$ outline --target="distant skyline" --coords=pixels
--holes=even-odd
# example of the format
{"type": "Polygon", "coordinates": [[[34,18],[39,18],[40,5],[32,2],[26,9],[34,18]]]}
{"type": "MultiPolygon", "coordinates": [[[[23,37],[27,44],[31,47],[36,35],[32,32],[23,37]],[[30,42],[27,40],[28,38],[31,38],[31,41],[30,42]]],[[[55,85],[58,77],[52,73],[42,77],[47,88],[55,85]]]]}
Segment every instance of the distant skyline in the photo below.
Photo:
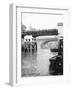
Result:
{"type": "Polygon", "coordinates": [[[50,29],[57,28],[57,23],[62,22],[63,24],[64,16],[62,15],[56,15],[42,14],[38,14],[26,13],[22,13],[22,24],[26,26],[27,27],[26,30],[30,30],[31,28],[37,30],[35,29],[39,30],[40,28],[40,30],[45,29],[50,29]]]}

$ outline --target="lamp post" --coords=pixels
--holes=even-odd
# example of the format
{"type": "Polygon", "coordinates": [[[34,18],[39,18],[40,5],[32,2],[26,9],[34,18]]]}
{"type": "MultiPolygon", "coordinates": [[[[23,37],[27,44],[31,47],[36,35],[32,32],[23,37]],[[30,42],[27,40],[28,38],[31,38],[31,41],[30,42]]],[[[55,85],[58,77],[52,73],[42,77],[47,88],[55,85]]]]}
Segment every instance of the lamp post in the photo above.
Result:
{"type": "Polygon", "coordinates": [[[63,35],[63,23],[61,22],[57,24],[58,28],[58,33],[59,35],[63,35]]]}

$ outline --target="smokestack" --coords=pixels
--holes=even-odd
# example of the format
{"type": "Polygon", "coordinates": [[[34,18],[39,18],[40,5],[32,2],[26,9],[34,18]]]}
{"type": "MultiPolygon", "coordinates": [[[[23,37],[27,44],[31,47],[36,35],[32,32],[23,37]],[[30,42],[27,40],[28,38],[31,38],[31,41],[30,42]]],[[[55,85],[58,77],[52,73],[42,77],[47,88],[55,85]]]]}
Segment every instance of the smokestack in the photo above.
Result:
{"type": "Polygon", "coordinates": [[[63,23],[61,22],[57,24],[58,28],[58,33],[59,35],[63,35],[63,23]]]}

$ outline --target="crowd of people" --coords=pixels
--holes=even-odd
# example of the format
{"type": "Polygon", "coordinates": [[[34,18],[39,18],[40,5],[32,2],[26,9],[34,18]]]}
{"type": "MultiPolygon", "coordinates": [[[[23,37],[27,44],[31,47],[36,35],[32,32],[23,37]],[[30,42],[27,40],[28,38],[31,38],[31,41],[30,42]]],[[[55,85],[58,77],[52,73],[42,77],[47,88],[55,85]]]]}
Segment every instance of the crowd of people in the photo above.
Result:
{"type": "Polygon", "coordinates": [[[22,46],[22,52],[26,53],[29,52],[33,52],[37,51],[37,44],[36,39],[33,38],[32,40],[28,39],[23,39],[22,46]]]}

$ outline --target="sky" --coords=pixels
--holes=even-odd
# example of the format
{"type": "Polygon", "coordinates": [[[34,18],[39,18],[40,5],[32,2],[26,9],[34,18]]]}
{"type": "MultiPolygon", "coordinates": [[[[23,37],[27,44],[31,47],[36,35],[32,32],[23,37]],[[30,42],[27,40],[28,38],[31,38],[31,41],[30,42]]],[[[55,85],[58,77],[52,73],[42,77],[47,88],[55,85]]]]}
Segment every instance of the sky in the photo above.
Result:
{"type": "Polygon", "coordinates": [[[39,30],[44,29],[49,29],[58,28],[57,25],[57,23],[62,22],[63,22],[64,18],[64,16],[62,15],[54,15],[50,14],[52,15],[48,14],[40,14],[26,13],[22,13],[22,24],[26,26],[28,28],[25,30],[29,30],[31,25],[32,28],[36,28],[37,30],[41,29],[39,30]]]}

